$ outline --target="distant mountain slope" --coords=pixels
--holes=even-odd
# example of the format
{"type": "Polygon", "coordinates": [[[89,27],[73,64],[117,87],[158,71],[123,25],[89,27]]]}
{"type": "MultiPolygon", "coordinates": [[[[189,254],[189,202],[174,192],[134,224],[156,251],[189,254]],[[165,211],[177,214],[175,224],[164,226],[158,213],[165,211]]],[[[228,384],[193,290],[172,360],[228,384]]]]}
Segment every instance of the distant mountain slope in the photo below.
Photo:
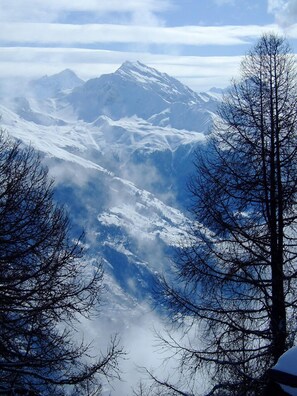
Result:
{"type": "MultiPolygon", "coordinates": [[[[151,309],[155,297],[153,291],[158,276],[163,273],[170,274],[174,251],[186,234],[190,222],[186,210],[189,198],[186,187],[188,179],[193,171],[193,158],[196,147],[203,148],[220,100],[221,92],[197,93],[166,74],[161,73],[138,62],[125,62],[116,72],[84,82],[69,70],[31,82],[26,88],[9,96],[9,90],[3,89],[0,98],[1,125],[12,137],[32,146],[39,152],[55,181],[55,199],[68,210],[72,225],[72,230],[75,237],[85,230],[85,255],[90,262],[100,259],[105,269],[103,304],[100,317],[82,325],[86,339],[96,337],[94,348],[103,346],[107,334],[118,332],[124,340],[129,356],[132,377],[136,380],[140,374],[135,371],[135,366],[143,363],[143,357],[139,355],[139,346],[145,343],[150,354],[150,325],[158,323],[159,312],[151,309]]],[[[106,384],[106,394],[123,395],[122,383],[116,391],[106,384]]],[[[7,81],[7,87],[16,85],[7,81]]]]}
{"type": "Polygon", "coordinates": [[[181,82],[165,73],[160,72],[139,62],[135,62],[126,61],[122,65],[114,74],[120,76],[124,79],[133,83],[141,86],[146,90],[156,93],[166,102],[170,103],[177,102],[196,102],[198,97],[197,93],[196,93],[188,87],[181,83],[181,82]]]}
{"type": "Polygon", "coordinates": [[[107,74],[89,81],[75,89],[66,97],[66,101],[72,106],[79,119],[89,122],[93,121],[101,115],[105,115],[115,120],[125,117],[137,116],[149,121],[154,125],[165,126],[202,132],[208,132],[212,124],[213,116],[217,103],[215,97],[207,94],[199,95],[175,79],[154,69],[137,62],[125,62],[115,73],[107,74]]]}
{"type": "Polygon", "coordinates": [[[31,81],[29,85],[29,90],[39,97],[43,98],[47,98],[54,97],[62,91],[71,90],[83,84],[85,82],[79,78],[73,71],[69,69],[65,69],[65,70],[57,74],[50,76],[44,76],[36,80],[31,81]]]}
{"type": "Polygon", "coordinates": [[[25,97],[5,99],[0,107],[2,125],[11,135],[27,144],[32,144],[42,155],[56,181],[56,198],[67,206],[76,229],[85,228],[88,251],[91,257],[103,257],[110,279],[132,298],[142,299],[149,297],[156,273],[170,267],[168,257],[173,247],[177,245],[188,223],[185,211],[187,195],[186,184],[193,168],[192,162],[194,150],[205,141],[205,133],[210,131],[220,93],[197,93],[170,76],[137,62],[125,62],[116,72],[83,82],[70,69],[52,76],[47,76],[30,83],[25,97]]]}
{"type": "MultiPolygon", "coordinates": [[[[56,181],[56,198],[68,207],[75,228],[83,227],[86,231],[87,252],[92,257],[103,257],[106,263],[106,268],[115,281],[131,296],[141,299],[150,295],[156,272],[168,264],[168,260],[163,254],[178,243],[185,230],[188,220],[182,212],[168,204],[167,192],[161,185],[167,183],[160,171],[161,167],[169,167],[173,164],[175,151],[184,145],[190,147],[203,140],[203,135],[161,128],[155,129],[144,121],[129,119],[115,122],[106,118],[98,126],[84,123],[50,126],[40,125],[22,118],[4,107],[0,106],[3,124],[11,135],[27,144],[32,144],[42,155],[56,181]],[[152,174],[155,179],[150,181],[152,174]]],[[[169,182],[173,183],[175,178],[173,174],[169,182]]]]}

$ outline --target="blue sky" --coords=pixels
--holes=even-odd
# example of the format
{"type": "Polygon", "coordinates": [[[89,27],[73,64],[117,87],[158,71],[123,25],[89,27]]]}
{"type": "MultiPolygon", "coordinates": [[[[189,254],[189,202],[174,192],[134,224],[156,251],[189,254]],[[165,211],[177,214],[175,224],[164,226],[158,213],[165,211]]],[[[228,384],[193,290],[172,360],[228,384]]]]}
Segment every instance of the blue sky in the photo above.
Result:
{"type": "Polygon", "coordinates": [[[0,75],[5,76],[36,78],[43,75],[56,73],[66,68],[71,68],[83,79],[96,77],[104,73],[114,72],[125,60],[137,60],[176,77],[197,91],[203,91],[213,86],[222,87],[226,86],[232,76],[236,76],[241,58],[264,32],[274,31],[286,35],[294,51],[297,52],[297,0],[49,0],[0,0],[0,75]]]}

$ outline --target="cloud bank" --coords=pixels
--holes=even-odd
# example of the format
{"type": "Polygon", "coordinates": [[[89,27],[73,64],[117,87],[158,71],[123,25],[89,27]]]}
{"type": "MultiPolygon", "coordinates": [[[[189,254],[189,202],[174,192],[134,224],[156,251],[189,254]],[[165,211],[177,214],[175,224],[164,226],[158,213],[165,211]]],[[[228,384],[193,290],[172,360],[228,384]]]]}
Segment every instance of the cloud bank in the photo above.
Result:
{"type": "Polygon", "coordinates": [[[213,86],[224,87],[228,84],[232,75],[236,74],[241,58],[240,56],[229,57],[219,56],[210,57],[152,54],[145,52],[112,51],[72,48],[47,48],[12,47],[8,48],[0,48],[0,73],[1,77],[7,79],[11,77],[26,77],[30,79],[38,78],[46,74],[50,75],[57,73],[66,68],[70,68],[80,77],[85,80],[92,78],[98,77],[103,74],[112,73],[126,60],[136,61],[139,60],[146,64],[170,75],[175,77],[193,89],[200,91],[207,90],[213,86]]]}
{"type": "MultiPolygon", "coordinates": [[[[272,31],[280,31],[276,25],[259,26],[255,25],[235,26],[191,26],[175,27],[135,26],[108,24],[69,24],[47,23],[2,23],[2,27],[0,31],[0,42],[7,43],[31,44],[35,46],[42,44],[49,44],[57,46],[67,45],[72,46],[79,44],[89,45],[103,43],[116,43],[127,44],[136,43],[141,44],[178,45],[185,46],[189,45],[194,46],[200,46],[213,45],[220,46],[250,44],[252,40],[256,38],[267,30],[272,31]]],[[[297,23],[294,30],[290,34],[297,39],[297,23]]]]}
{"type": "MultiPolygon", "coordinates": [[[[264,32],[273,31],[281,34],[285,25],[288,39],[297,39],[297,4],[296,0],[268,0],[267,5],[269,12],[274,15],[277,23],[268,25],[216,26],[167,26],[171,10],[181,9],[181,4],[172,0],[111,0],[107,1],[87,0],[53,0],[49,2],[37,0],[0,0],[0,54],[1,58],[0,71],[2,77],[20,77],[35,78],[56,73],[66,68],[73,69],[81,78],[86,79],[113,72],[126,60],[139,60],[179,79],[193,89],[203,91],[213,86],[224,87],[229,83],[231,77],[237,73],[240,57],[264,32]],[[228,54],[228,56],[207,56],[210,52],[214,54],[228,54]]],[[[225,5],[235,5],[235,0],[213,0],[213,5],[221,8],[225,5]]]]}
{"type": "Polygon", "coordinates": [[[34,21],[42,19],[47,20],[58,20],[62,14],[77,12],[88,12],[95,13],[100,16],[110,13],[128,13],[133,14],[141,12],[146,14],[150,13],[153,14],[165,12],[172,7],[169,0],[124,0],[126,1],[116,0],[101,1],[93,0],[72,0],[71,2],[68,0],[52,0],[48,2],[37,0],[11,0],[8,2],[5,0],[1,0],[0,3],[1,9],[0,20],[7,21],[15,21],[19,20],[34,21]]]}

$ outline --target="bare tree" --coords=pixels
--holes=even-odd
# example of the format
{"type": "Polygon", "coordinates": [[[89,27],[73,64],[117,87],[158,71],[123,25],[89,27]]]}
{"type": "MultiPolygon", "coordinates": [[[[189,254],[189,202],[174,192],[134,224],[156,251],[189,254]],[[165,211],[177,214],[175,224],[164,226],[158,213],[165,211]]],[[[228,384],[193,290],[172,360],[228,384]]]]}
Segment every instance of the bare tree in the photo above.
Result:
{"type": "Polygon", "coordinates": [[[103,273],[100,265],[92,266],[83,259],[81,238],[73,242],[68,218],[63,208],[53,202],[53,183],[48,177],[46,169],[41,165],[40,160],[32,148],[24,148],[12,141],[2,132],[0,138],[0,393],[8,395],[61,395],[71,390],[75,393],[91,395],[94,390],[99,394],[100,386],[100,376],[118,376],[118,359],[122,353],[117,337],[113,339],[107,352],[99,358],[91,358],[89,346],[84,343],[76,344],[73,338],[80,316],[89,318],[100,301],[103,273]]]}
{"type": "Polygon", "coordinates": [[[240,80],[234,81],[219,110],[220,122],[210,136],[207,147],[198,151],[195,160],[196,172],[190,183],[193,200],[192,213],[194,217],[193,225],[187,245],[181,249],[175,268],[176,283],[163,280],[163,296],[173,321],[183,321],[186,331],[197,329],[196,338],[186,345],[179,342],[170,337],[163,340],[167,345],[180,353],[181,367],[194,377],[203,368],[207,369],[213,385],[209,393],[215,395],[259,395],[265,388],[267,371],[294,341],[296,336],[297,278],[296,256],[297,252],[297,214],[296,209],[297,187],[297,85],[295,60],[285,39],[271,34],[263,36],[242,62],[240,80]]]}

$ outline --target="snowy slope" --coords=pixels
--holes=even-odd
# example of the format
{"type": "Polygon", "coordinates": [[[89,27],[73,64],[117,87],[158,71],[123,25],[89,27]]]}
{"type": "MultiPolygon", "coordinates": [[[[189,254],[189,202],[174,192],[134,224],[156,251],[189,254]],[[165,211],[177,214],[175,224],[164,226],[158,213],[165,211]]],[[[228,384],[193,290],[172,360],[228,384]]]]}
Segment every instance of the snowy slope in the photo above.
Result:
{"type": "Polygon", "coordinates": [[[71,90],[83,84],[85,82],[79,78],[71,69],[66,69],[61,72],[52,76],[44,76],[39,79],[31,81],[28,88],[33,94],[39,98],[48,98],[57,96],[60,93],[64,91],[71,90]]]}
{"type": "MultiPolygon", "coordinates": [[[[82,228],[86,231],[86,256],[92,260],[97,257],[103,262],[105,270],[106,301],[108,309],[102,311],[100,322],[88,323],[83,330],[97,336],[99,327],[104,334],[119,331],[138,360],[140,344],[135,343],[136,335],[143,334],[147,344],[148,332],[140,329],[148,328],[151,320],[158,321],[156,314],[150,314],[150,305],[153,298],[152,291],[159,273],[170,271],[172,252],[185,236],[189,221],[185,211],[187,195],[186,182],[193,169],[192,161],[195,148],[205,143],[205,136],[212,124],[216,107],[220,99],[220,92],[198,94],[171,77],[139,63],[125,62],[116,72],[84,82],[68,70],[53,76],[47,76],[28,84],[27,88],[11,97],[4,95],[0,98],[1,125],[10,135],[26,144],[30,144],[38,150],[56,183],[56,199],[67,207],[76,235],[80,233],[82,228]]],[[[125,394],[122,385],[112,395],[117,396],[125,394]]],[[[134,372],[128,380],[133,382],[136,377],[134,372]]],[[[151,353],[148,346],[146,354],[151,353]]],[[[110,389],[107,384],[107,395],[110,389]]]]}
{"type": "Polygon", "coordinates": [[[40,125],[26,119],[1,105],[2,124],[11,135],[27,144],[31,144],[45,156],[45,160],[56,180],[57,186],[57,195],[73,212],[74,222],[86,229],[88,244],[91,239],[90,253],[105,257],[114,276],[126,290],[139,297],[143,296],[142,290],[136,290],[135,283],[141,283],[144,290],[148,291],[151,286],[156,265],[153,257],[149,258],[146,250],[155,245],[154,252],[159,251],[159,259],[167,249],[178,244],[188,221],[181,212],[162,201],[160,197],[173,201],[175,197],[170,197],[169,191],[165,193],[159,188],[154,187],[153,183],[162,183],[162,176],[157,169],[167,163],[169,173],[174,172],[174,154],[182,147],[193,148],[195,144],[204,140],[203,135],[191,132],[174,130],[167,128],[154,128],[143,120],[133,118],[115,121],[102,117],[91,124],[83,122],[52,125],[40,125]],[[123,279],[124,268],[129,269],[126,273],[127,279],[123,279]],[[155,159],[157,153],[160,157],[159,162],[155,159]],[[131,281],[131,274],[137,278],[131,281]],[[141,180],[140,186],[134,184],[141,180]],[[134,287],[130,290],[133,282],[134,287]]]}
{"type": "Polygon", "coordinates": [[[115,120],[125,117],[135,116],[146,120],[155,126],[167,126],[179,129],[193,130],[205,133],[211,128],[217,101],[212,94],[199,95],[175,79],[154,69],[137,62],[125,62],[115,73],[103,75],[98,78],[92,79],[72,91],[64,100],[73,108],[79,119],[89,122],[93,121],[100,116],[105,115],[115,120]]]}
{"type": "Polygon", "coordinates": [[[142,87],[146,90],[156,93],[165,101],[169,103],[178,102],[196,102],[199,96],[192,90],[174,78],[165,73],[161,73],[155,69],[149,67],[139,62],[133,62],[127,61],[113,74],[121,76],[124,80],[129,81],[142,87]]]}
{"type": "Polygon", "coordinates": [[[67,205],[76,227],[86,229],[90,255],[103,257],[111,277],[130,295],[141,299],[150,294],[156,271],[161,271],[169,265],[168,256],[170,249],[178,244],[185,231],[187,220],[184,214],[176,208],[182,209],[186,198],[185,185],[192,168],[192,155],[195,148],[205,140],[204,135],[211,123],[218,100],[214,94],[198,94],[168,75],[139,63],[125,62],[116,72],[84,82],[68,69],[53,76],[46,76],[29,84],[27,95],[6,99],[0,107],[2,125],[11,135],[27,144],[32,144],[43,156],[57,184],[56,197],[67,205]]]}

